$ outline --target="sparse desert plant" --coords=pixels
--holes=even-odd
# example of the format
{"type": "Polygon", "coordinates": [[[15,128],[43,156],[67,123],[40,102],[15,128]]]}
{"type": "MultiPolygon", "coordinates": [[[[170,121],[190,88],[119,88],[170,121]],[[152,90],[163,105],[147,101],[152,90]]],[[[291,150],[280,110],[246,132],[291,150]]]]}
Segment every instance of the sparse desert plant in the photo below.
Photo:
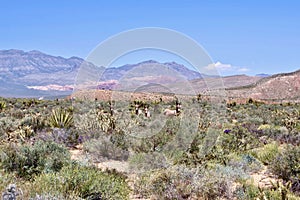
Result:
{"type": "Polygon", "coordinates": [[[80,121],[80,123],[76,124],[78,129],[88,133],[92,133],[92,136],[96,138],[104,133],[110,132],[115,129],[116,124],[116,120],[115,117],[110,115],[111,114],[105,113],[103,110],[99,111],[94,110],[90,110],[86,112],[88,113],[84,113],[77,116],[80,121]]]}
{"type": "Polygon", "coordinates": [[[161,169],[147,172],[139,175],[135,182],[134,188],[135,192],[141,194],[143,197],[155,199],[216,199],[218,198],[233,199],[233,192],[231,186],[235,180],[245,177],[245,173],[237,169],[233,169],[229,167],[217,166],[213,169],[191,168],[186,168],[183,164],[165,169],[161,169]]]}
{"type": "Polygon", "coordinates": [[[46,142],[38,141],[32,146],[27,144],[21,145],[9,144],[2,147],[1,156],[1,167],[6,171],[11,172],[15,172],[19,177],[23,177],[29,179],[33,178],[33,175],[39,174],[43,172],[55,172],[59,171],[62,167],[70,162],[70,156],[68,150],[62,146],[57,144],[53,142],[46,142]]]}
{"type": "Polygon", "coordinates": [[[32,114],[25,116],[22,120],[21,125],[25,126],[23,125],[31,126],[34,131],[34,132],[38,132],[36,131],[41,130],[47,127],[46,121],[47,123],[46,117],[39,113],[37,114],[32,114]]]}
{"type": "Polygon", "coordinates": [[[0,118],[0,137],[1,141],[14,139],[13,138],[13,132],[15,132],[20,126],[20,121],[19,121],[12,117],[8,116],[6,117],[4,117],[0,118]]]}
{"type": "Polygon", "coordinates": [[[43,194],[37,194],[33,197],[29,198],[29,200],[83,200],[83,199],[71,194],[67,197],[65,197],[61,194],[54,194],[59,192],[43,194]]]}
{"type": "Polygon", "coordinates": [[[267,199],[282,199],[282,192],[288,181],[292,184],[286,194],[287,199],[297,199],[290,193],[299,191],[300,183],[299,173],[300,115],[300,104],[264,105],[255,102],[243,104],[236,103],[222,107],[205,100],[206,96],[201,96],[200,103],[195,99],[185,103],[184,108],[180,116],[171,118],[165,117],[162,112],[171,102],[147,102],[151,111],[151,118],[147,118],[142,115],[138,116],[134,114],[134,107],[129,107],[127,102],[114,102],[114,107],[101,100],[94,101],[76,101],[77,106],[71,108],[71,101],[55,100],[6,99],[0,98],[0,102],[6,102],[6,110],[0,110],[0,145],[1,159],[0,182],[1,192],[5,191],[5,187],[11,183],[16,183],[24,192],[25,196],[20,198],[36,200],[47,199],[60,199],[64,200],[79,199],[128,199],[128,187],[121,175],[102,171],[98,169],[70,165],[70,159],[66,147],[74,147],[83,141],[85,150],[96,162],[108,159],[125,160],[129,157],[130,166],[139,179],[135,182],[135,193],[155,199],[267,199]],[[262,169],[264,163],[272,172],[280,178],[284,179],[282,186],[265,189],[243,184],[247,173],[255,172],[262,169]],[[221,121],[218,117],[222,109],[226,112],[221,121]],[[233,185],[238,186],[243,185],[233,193],[233,185]],[[191,125],[193,119],[197,121],[196,128],[191,125]],[[78,123],[74,126],[75,115],[79,119],[78,123]],[[182,120],[182,117],[190,117],[192,120],[182,120]],[[197,134],[193,135],[193,130],[198,130],[197,134]],[[196,112],[186,112],[189,109],[196,112]],[[291,143],[295,146],[285,146],[291,143]],[[148,137],[134,137],[144,135],[148,137]]]}
{"type": "Polygon", "coordinates": [[[235,191],[234,191],[236,199],[241,200],[246,200],[244,199],[250,200],[254,199],[261,200],[297,200],[300,198],[294,194],[290,192],[289,187],[289,183],[285,184],[284,184],[277,182],[276,183],[272,183],[272,188],[262,188],[252,184],[241,184],[243,185],[237,187],[235,191]]]}
{"type": "Polygon", "coordinates": [[[22,111],[24,110],[12,110],[10,113],[11,116],[19,120],[20,120],[25,117],[25,111],[27,110],[22,111]]]}
{"type": "Polygon", "coordinates": [[[299,187],[300,179],[300,147],[298,146],[287,145],[287,146],[283,151],[278,153],[273,161],[272,163],[271,161],[270,167],[271,171],[280,178],[287,182],[289,180],[292,184],[292,190],[297,193],[300,193],[300,185],[299,187]]]}
{"type": "Polygon", "coordinates": [[[242,126],[236,126],[228,131],[224,131],[221,135],[220,140],[220,144],[223,151],[228,152],[238,152],[236,151],[243,152],[252,149],[258,146],[258,139],[253,136],[248,130],[248,129],[242,126]]]}
{"type": "Polygon", "coordinates": [[[74,128],[65,129],[61,128],[54,128],[51,130],[45,130],[39,131],[33,139],[33,140],[38,141],[40,140],[45,141],[52,141],[56,143],[61,144],[68,147],[73,147],[82,142],[83,138],[81,134],[81,131],[74,128]]]}
{"type": "Polygon", "coordinates": [[[129,152],[121,149],[112,143],[109,136],[103,136],[103,137],[96,139],[92,139],[87,141],[83,144],[84,146],[84,150],[88,152],[95,162],[99,162],[104,161],[109,159],[118,160],[127,160],[129,155],[129,152]]]}
{"type": "Polygon", "coordinates": [[[57,109],[52,110],[52,114],[49,119],[49,123],[51,127],[58,128],[68,128],[72,126],[73,124],[73,117],[71,113],[70,112],[65,110],[61,108],[57,109]]]}
{"type": "Polygon", "coordinates": [[[263,164],[268,165],[273,162],[273,161],[279,152],[278,144],[275,142],[273,143],[267,144],[262,148],[255,149],[253,152],[253,156],[254,154],[263,164]]]}
{"type": "Polygon", "coordinates": [[[258,160],[253,156],[249,154],[240,154],[242,155],[235,154],[231,154],[229,157],[229,162],[228,160],[227,166],[231,167],[235,169],[235,168],[243,170],[246,173],[251,173],[256,172],[262,169],[263,166],[259,160],[258,160]]]}
{"type": "Polygon", "coordinates": [[[150,153],[140,153],[130,156],[129,160],[129,164],[130,170],[132,170],[134,172],[142,172],[159,169],[163,169],[168,167],[169,165],[168,161],[166,159],[162,153],[152,152],[150,153]]]}
{"type": "Polygon", "coordinates": [[[64,167],[59,173],[54,173],[42,174],[36,178],[31,188],[31,193],[34,197],[37,194],[45,194],[49,193],[62,195],[66,199],[70,199],[71,196],[74,199],[102,199],[106,200],[111,199],[129,199],[129,187],[126,182],[126,178],[124,175],[117,173],[113,171],[102,171],[98,169],[91,167],[84,167],[74,164],[64,167]]]}

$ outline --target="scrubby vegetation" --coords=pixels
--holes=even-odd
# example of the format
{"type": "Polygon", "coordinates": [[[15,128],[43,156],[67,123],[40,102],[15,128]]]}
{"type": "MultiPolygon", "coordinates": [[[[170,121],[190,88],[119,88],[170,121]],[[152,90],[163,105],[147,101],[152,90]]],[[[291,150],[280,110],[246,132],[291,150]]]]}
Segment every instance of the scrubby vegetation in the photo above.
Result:
{"type": "Polygon", "coordinates": [[[3,198],[32,199],[129,199],[133,196],[142,198],[165,199],[300,199],[300,105],[295,103],[281,104],[264,104],[251,99],[244,104],[233,103],[213,103],[203,99],[201,95],[182,101],[182,111],[176,116],[164,116],[163,112],[165,108],[175,109],[178,99],[169,102],[144,100],[128,101],[104,102],[97,100],[62,100],[8,99],[0,98],[0,189],[3,198]],[[128,169],[121,172],[97,168],[97,163],[113,161],[129,164],[128,169]],[[269,186],[258,184],[253,177],[264,172],[273,175],[269,186]],[[87,158],[84,162],[79,160],[71,160],[70,150],[79,149],[87,158]],[[151,118],[135,109],[147,107],[151,113],[151,118]]]}

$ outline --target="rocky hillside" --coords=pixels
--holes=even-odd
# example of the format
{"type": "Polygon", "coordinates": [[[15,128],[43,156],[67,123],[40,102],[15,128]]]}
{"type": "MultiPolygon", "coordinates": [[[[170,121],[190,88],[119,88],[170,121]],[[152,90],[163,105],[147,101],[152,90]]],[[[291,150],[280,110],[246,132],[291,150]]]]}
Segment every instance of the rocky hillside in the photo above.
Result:
{"type": "Polygon", "coordinates": [[[77,57],[65,58],[58,56],[53,56],[42,53],[38,51],[32,51],[26,52],[19,50],[2,50],[0,53],[0,78],[9,82],[14,82],[26,85],[44,84],[73,84],[76,76],[78,69],[84,60],[77,57]]]}
{"type": "Polygon", "coordinates": [[[255,83],[240,87],[228,88],[227,90],[229,96],[241,98],[250,98],[273,101],[282,101],[287,100],[287,101],[291,100],[300,101],[300,70],[294,72],[288,73],[284,73],[278,74],[261,79],[255,83]]]}
{"type": "Polygon", "coordinates": [[[253,84],[263,78],[258,76],[237,75],[232,75],[234,76],[216,77],[207,77],[203,79],[197,79],[190,81],[193,86],[194,89],[200,92],[203,91],[207,90],[211,90],[221,88],[230,88],[244,86],[248,85],[253,84]]]}

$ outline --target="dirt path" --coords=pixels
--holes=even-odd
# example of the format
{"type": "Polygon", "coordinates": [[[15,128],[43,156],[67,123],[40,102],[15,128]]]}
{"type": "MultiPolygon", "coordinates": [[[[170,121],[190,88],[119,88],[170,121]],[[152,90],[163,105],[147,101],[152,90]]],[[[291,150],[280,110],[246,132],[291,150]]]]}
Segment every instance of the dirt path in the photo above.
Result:
{"type": "Polygon", "coordinates": [[[262,170],[256,173],[254,173],[250,175],[254,185],[261,188],[270,188],[272,187],[272,183],[274,183],[274,185],[277,181],[281,181],[277,179],[276,179],[275,175],[274,175],[268,170],[266,166],[264,166],[262,170]]]}

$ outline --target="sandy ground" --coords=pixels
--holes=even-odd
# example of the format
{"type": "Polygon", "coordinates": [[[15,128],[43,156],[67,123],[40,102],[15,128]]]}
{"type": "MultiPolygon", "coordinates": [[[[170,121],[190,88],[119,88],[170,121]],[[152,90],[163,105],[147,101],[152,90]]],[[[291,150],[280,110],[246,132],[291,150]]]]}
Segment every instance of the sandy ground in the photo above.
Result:
{"type": "Polygon", "coordinates": [[[270,172],[268,170],[266,166],[264,166],[262,170],[256,173],[251,174],[251,180],[254,185],[259,187],[262,188],[271,188],[273,182],[274,184],[278,181],[282,181],[277,179],[276,179],[274,175],[270,172]]]}

